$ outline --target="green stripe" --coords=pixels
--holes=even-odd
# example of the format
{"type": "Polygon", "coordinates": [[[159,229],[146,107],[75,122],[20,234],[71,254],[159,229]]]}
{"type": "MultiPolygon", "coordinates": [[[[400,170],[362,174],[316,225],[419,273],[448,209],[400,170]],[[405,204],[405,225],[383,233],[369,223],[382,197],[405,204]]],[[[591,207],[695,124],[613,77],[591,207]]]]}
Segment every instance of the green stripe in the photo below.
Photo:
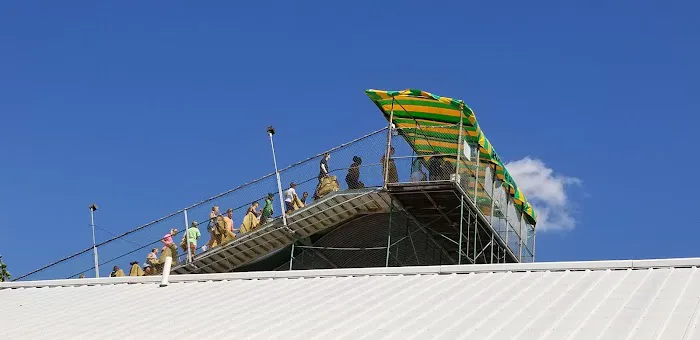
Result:
{"type": "MultiPolygon", "coordinates": [[[[464,128],[467,132],[463,135],[465,140],[472,143],[478,143],[482,133],[477,136],[469,136],[468,132],[474,132],[478,130],[479,125],[472,109],[459,100],[451,99],[449,104],[438,101],[443,97],[431,94],[429,95],[435,102],[429,102],[412,99],[409,96],[422,97],[420,90],[410,89],[409,93],[392,99],[380,99],[379,95],[371,91],[365,91],[383,113],[388,117],[390,113],[383,109],[382,104],[390,104],[394,100],[394,117],[396,123],[403,123],[414,124],[413,119],[430,120],[434,122],[421,122],[416,124],[420,126],[439,126],[443,123],[455,124],[459,123],[460,118],[440,114],[417,111],[404,111],[401,105],[410,105],[448,109],[458,109],[462,106],[464,115],[468,118],[473,117],[475,121],[473,125],[467,120],[463,120],[464,128]]],[[[448,133],[434,132],[421,130],[417,128],[404,128],[402,134],[418,153],[429,154],[433,152],[457,154],[458,150],[457,141],[455,137],[460,132],[448,133]],[[410,142],[417,139],[454,143],[456,147],[448,147],[424,145],[419,146],[410,142]]],[[[525,215],[527,221],[534,225],[536,216],[535,211],[515,183],[490,141],[484,135],[482,146],[485,150],[491,150],[491,153],[479,151],[479,157],[496,164],[495,176],[503,177],[507,187],[513,187],[514,196],[523,201],[523,205],[517,205],[516,209],[525,215]]],[[[394,97],[399,95],[401,91],[387,91],[388,95],[394,97]]],[[[452,130],[452,127],[444,127],[452,130]]]]}
{"type": "Polygon", "coordinates": [[[427,155],[431,154],[432,152],[445,153],[456,153],[456,149],[454,148],[450,148],[438,146],[432,146],[424,145],[426,146],[421,145],[416,147],[418,152],[423,152],[427,155]]]}
{"type": "Polygon", "coordinates": [[[371,100],[375,101],[375,102],[381,99],[381,97],[376,93],[372,91],[366,90],[368,91],[365,91],[368,96],[371,100]]]}
{"type": "MultiPolygon", "coordinates": [[[[402,109],[397,109],[396,105],[394,108],[394,117],[405,118],[425,119],[430,120],[434,120],[447,123],[459,123],[459,117],[453,117],[445,115],[424,112],[414,111],[405,111],[402,109]]],[[[389,113],[385,112],[388,117],[389,113]]]]}
{"type": "MultiPolygon", "coordinates": [[[[442,122],[431,121],[419,122],[411,118],[394,117],[394,122],[397,123],[409,124],[420,127],[440,127],[449,129],[453,129],[456,131],[458,131],[459,126],[455,124],[449,124],[442,122]]],[[[403,112],[405,111],[400,111],[403,112]]]]}

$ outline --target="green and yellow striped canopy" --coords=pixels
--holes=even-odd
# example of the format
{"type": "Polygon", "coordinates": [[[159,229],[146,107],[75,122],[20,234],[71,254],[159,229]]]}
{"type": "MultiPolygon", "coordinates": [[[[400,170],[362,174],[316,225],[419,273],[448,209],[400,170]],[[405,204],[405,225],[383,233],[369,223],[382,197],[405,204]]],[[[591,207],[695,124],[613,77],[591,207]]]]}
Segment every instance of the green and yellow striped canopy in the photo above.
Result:
{"type": "Polygon", "coordinates": [[[504,183],[517,208],[531,224],[536,225],[536,215],[531,205],[519,189],[490,142],[483,133],[472,110],[463,101],[435,95],[425,91],[410,89],[399,91],[386,91],[369,89],[366,93],[388,120],[393,110],[393,123],[400,129],[400,133],[419,155],[429,155],[435,152],[456,155],[460,149],[458,122],[462,121],[463,130],[462,137],[469,143],[479,146],[479,159],[493,165],[495,177],[504,183]]]}

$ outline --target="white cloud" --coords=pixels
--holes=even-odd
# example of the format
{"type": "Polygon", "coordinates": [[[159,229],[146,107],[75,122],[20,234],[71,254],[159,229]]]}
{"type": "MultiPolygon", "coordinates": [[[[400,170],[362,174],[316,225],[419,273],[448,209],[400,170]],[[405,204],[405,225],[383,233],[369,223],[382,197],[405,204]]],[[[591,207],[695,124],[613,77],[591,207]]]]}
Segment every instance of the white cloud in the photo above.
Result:
{"type": "Polygon", "coordinates": [[[533,206],[537,215],[537,230],[566,230],[575,228],[576,222],[572,215],[571,206],[567,193],[567,187],[571,185],[581,185],[580,179],[556,174],[540,160],[527,157],[516,161],[509,162],[506,167],[518,186],[533,206]]]}

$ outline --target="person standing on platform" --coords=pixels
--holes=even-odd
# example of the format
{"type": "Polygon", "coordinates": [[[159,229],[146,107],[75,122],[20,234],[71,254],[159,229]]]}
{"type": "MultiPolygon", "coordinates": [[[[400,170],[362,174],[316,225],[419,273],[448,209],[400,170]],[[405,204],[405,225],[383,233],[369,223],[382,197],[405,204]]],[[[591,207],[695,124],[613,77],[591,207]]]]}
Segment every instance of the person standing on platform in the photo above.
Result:
{"type": "Polygon", "coordinates": [[[218,206],[213,206],[211,211],[209,215],[207,230],[208,231],[210,235],[210,239],[206,245],[207,249],[211,249],[214,245],[216,241],[216,218],[220,215],[218,206]]]}
{"type": "Polygon", "coordinates": [[[271,218],[274,213],[273,204],[274,194],[270,193],[269,192],[266,198],[265,197],[265,202],[260,220],[260,224],[262,225],[267,222],[267,220],[271,218]]]}
{"type": "Polygon", "coordinates": [[[226,229],[229,231],[233,233],[234,231],[234,227],[233,229],[234,224],[232,219],[233,215],[233,211],[230,207],[227,211],[226,216],[224,216],[224,220],[226,225],[226,229]]]}
{"type": "Polygon", "coordinates": [[[387,183],[398,183],[398,174],[394,159],[391,157],[394,155],[395,151],[394,147],[391,145],[388,157],[388,163],[386,160],[387,155],[385,154],[380,160],[383,168],[382,175],[386,177],[387,183]],[[384,167],[386,163],[386,170],[384,167]],[[388,170],[388,175],[387,173],[388,170]]]}
{"type": "Polygon", "coordinates": [[[320,162],[319,168],[319,173],[318,177],[319,183],[325,177],[329,175],[329,172],[328,161],[330,158],[330,153],[325,153],[320,162]]]}
{"type": "Polygon", "coordinates": [[[296,186],[295,182],[292,182],[289,189],[285,191],[285,207],[286,212],[290,212],[294,210],[294,203],[296,197],[297,199],[297,195],[296,190],[295,191],[296,186]]]}
{"type": "Polygon", "coordinates": [[[364,188],[364,184],[360,180],[360,167],[362,163],[362,159],[358,156],[353,156],[353,162],[349,168],[345,179],[349,189],[357,189],[364,188]]]}
{"type": "Polygon", "coordinates": [[[197,222],[193,221],[183,237],[181,244],[183,251],[187,252],[187,244],[189,239],[189,245],[192,257],[196,254],[197,245],[197,241],[201,236],[201,232],[199,231],[197,222]]]}

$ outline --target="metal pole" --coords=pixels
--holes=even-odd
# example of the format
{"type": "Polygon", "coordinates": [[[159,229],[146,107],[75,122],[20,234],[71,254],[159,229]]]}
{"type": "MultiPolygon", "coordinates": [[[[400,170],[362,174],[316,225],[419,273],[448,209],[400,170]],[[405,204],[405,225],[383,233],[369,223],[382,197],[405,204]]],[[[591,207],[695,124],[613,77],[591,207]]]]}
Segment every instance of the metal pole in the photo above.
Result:
{"type": "Polygon", "coordinates": [[[273,157],[273,161],[275,169],[277,183],[280,202],[281,211],[282,211],[283,224],[285,228],[288,228],[283,195],[280,176],[276,160],[276,156],[274,147],[273,136],[275,132],[272,127],[268,127],[268,134],[270,138],[272,153],[273,157]]]}
{"type": "MultiPolygon", "coordinates": [[[[492,180],[491,187],[491,192],[490,196],[492,201],[491,212],[489,219],[493,227],[494,221],[493,222],[494,218],[495,196],[494,198],[496,182],[495,169],[495,165],[492,171],[492,175],[491,182],[492,180]]],[[[488,166],[491,168],[492,164],[488,166]]]]}
{"type": "MultiPolygon", "coordinates": [[[[460,176],[459,172],[461,160],[461,155],[463,151],[463,107],[460,110],[460,116],[458,136],[458,150],[456,158],[455,180],[457,185],[461,185],[460,176]]],[[[463,235],[463,209],[464,199],[463,195],[460,195],[460,220],[459,233],[458,256],[458,264],[461,264],[463,235]]]]}
{"type": "MultiPolygon", "coordinates": [[[[495,183],[495,166],[491,171],[492,174],[491,179],[491,190],[490,197],[492,201],[491,212],[489,217],[489,221],[491,225],[492,232],[491,245],[491,263],[493,263],[494,251],[493,252],[494,244],[494,234],[497,232],[494,227],[494,213],[495,201],[494,197],[495,183]]],[[[489,164],[489,168],[490,170],[493,164],[489,164]]]]}
{"type": "MultiPolygon", "coordinates": [[[[466,239],[467,248],[466,252],[468,253],[469,252],[468,248],[470,244],[470,234],[468,229],[466,235],[467,235],[466,239]]],[[[471,225],[471,215],[472,217],[471,210],[470,209],[468,216],[467,227],[469,228],[471,225]]],[[[471,258],[472,264],[475,264],[475,261],[472,259],[471,258]]],[[[462,196],[462,202],[463,200],[464,195],[460,195],[462,196]]],[[[462,242],[461,238],[460,240],[460,244],[462,242]]],[[[469,260],[468,254],[467,257],[469,260]]]]}
{"type": "MultiPolygon", "coordinates": [[[[478,223],[478,216],[475,216],[474,221],[474,229],[473,252],[473,260],[476,265],[477,258],[476,260],[477,253],[477,249],[476,247],[477,243],[478,223]]],[[[471,211],[470,214],[471,216],[471,211]]]]}
{"type": "Polygon", "coordinates": [[[188,231],[189,227],[188,222],[188,215],[187,208],[183,210],[184,215],[185,231],[186,243],[187,243],[186,247],[187,251],[187,264],[191,264],[192,260],[192,256],[190,244],[191,240],[190,241],[190,236],[188,231]]]}
{"type": "MultiPolygon", "coordinates": [[[[509,242],[508,244],[509,239],[510,229],[510,223],[508,219],[509,206],[508,203],[509,199],[507,190],[505,187],[503,188],[506,192],[505,193],[505,202],[506,206],[505,207],[505,211],[502,211],[502,212],[504,216],[505,226],[506,231],[505,232],[505,240],[504,240],[506,248],[509,248],[509,242]]],[[[504,186],[505,182],[503,182],[504,186]]]]}
{"type": "Polygon", "coordinates": [[[491,234],[491,241],[490,246],[491,250],[490,263],[493,263],[494,255],[494,232],[495,232],[492,227],[491,234]]]}
{"type": "MultiPolygon", "coordinates": [[[[387,146],[386,150],[384,163],[383,168],[384,168],[383,189],[387,189],[388,175],[388,170],[390,153],[391,145],[391,138],[394,110],[394,102],[395,100],[392,96],[392,100],[391,107],[389,121],[387,136],[387,146]]],[[[388,264],[388,258],[387,261],[388,264]]]]}
{"type": "Polygon", "coordinates": [[[167,256],[165,260],[161,284],[160,282],[160,287],[164,287],[169,285],[169,276],[171,269],[173,259],[171,256],[167,256]]]}
{"type": "Polygon", "coordinates": [[[478,210],[479,207],[477,198],[478,196],[478,179],[479,175],[480,157],[480,152],[478,149],[478,144],[477,146],[476,167],[474,174],[475,174],[475,181],[474,190],[475,188],[474,195],[474,202],[478,210]]]}
{"type": "Polygon", "coordinates": [[[463,210],[464,196],[460,194],[460,215],[459,234],[458,255],[458,264],[461,264],[462,250],[463,225],[463,210]]]}
{"type": "Polygon", "coordinates": [[[519,254],[520,260],[522,263],[522,259],[523,239],[523,217],[522,208],[520,212],[519,230],[520,234],[519,241],[519,254]]]}
{"type": "Polygon", "coordinates": [[[386,258],[385,267],[388,267],[390,254],[391,238],[392,217],[393,213],[393,196],[391,196],[390,201],[389,223],[388,230],[388,236],[387,245],[386,258]]]}
{"type": "Polygon", "coordinates": [[[93,245],[94,263],[95,277],[98,278],[100,277],[99,272],[99,267],[98,254],[96,245],[95,232],[94,213],[97,209],[98,208],[96,204],[93,204],[89,207],[90,211],[91,218],[92,238],[93,245]]]}
{"type": "Polygon", "coordinates": [[[291,271],[293,267],[294,254],[295,246],[295,242],[293,242],[291,247],[290,258],[290,263],[289,270],[291,271]]]}
{"type": "Polygon", "coordinates": [[[533,224],[533,241],[532,258],[532,262],[535,262],[535,255],[536,241],[536,237],[537,231],[536,233],[536,228],[533,224]]]}
{"type": "MultiPolygon", "coordinates": [[[[460,176],[459,174],[459,170],[461,161],[461,154],[463,151],[463,107],[460,111],[459,131],[458,134],[458,150],[456,158],[456,163],[455,178],[459,186],[462,183],[458,180],[460,176]]],[[[460,239],[460,244],[461,242],[461,237],[460,239]]]]}

